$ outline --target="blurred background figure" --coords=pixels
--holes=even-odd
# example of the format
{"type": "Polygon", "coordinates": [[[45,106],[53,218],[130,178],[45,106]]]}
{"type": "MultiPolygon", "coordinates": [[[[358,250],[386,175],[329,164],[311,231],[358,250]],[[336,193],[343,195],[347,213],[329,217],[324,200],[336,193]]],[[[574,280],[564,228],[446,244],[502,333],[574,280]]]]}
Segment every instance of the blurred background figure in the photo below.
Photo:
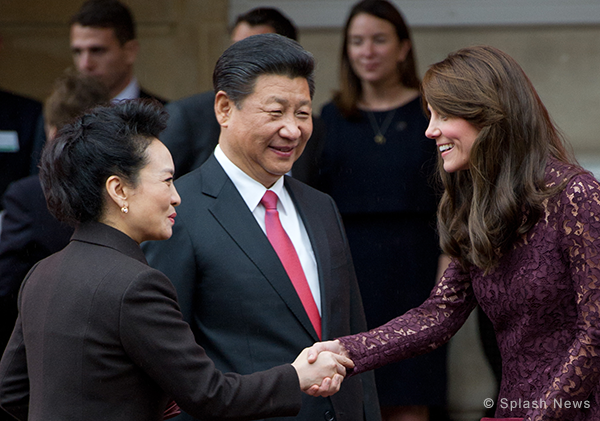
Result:
{"type": "Polygon", "coordinates": [[[290,19],[279,10],[274,8],[264,7],[259,7],[251,10],[243,14],[238,16],[231,32],[231,42],[233,43],[253,35],[268,33],[276,33],[297,41],[298,39],[297,29],[290,19]]]}
{"type": "Polygon", "coordinates": [[[136,26],[132,15],[128,7],[117,0],[88,0],[83,4],[78,12],[71,18],[70,45],[74,63],[78,71],[84,74],[92,76],[102,82],[109,90],[109,95],[113,100],[147,98],[155,99],[165,104],[165,101],[141,88],[134,74],[134,66],[139,49],[139,44],[136,38],[136,26]]]}
{"type": "MultiPolygon", "coordinates": [[[[166,100],[148,92],[140,86],[134,72],[134,67],[139,49],[139,43],[136,36],[136,25],[132,14],[129,8],[117,0],[87,0],[71,19],[70,34],[70,47],[75,68],[81,73],[92,77],[104,84],[108,90],[110,98],[114,101],[129,99],[146,98],[153,99],[165,104],[166,100]]],[[[37,165],[45,140],[45,131],[38,126],[38,135],[36,139],[32,159],[32,173],[37,174],[37,165]]],[[[38,125],[42,124],[43,119],[39,118],[38,125]]]]}
{"type": "MultiPolygon", "coordinates": [[[[383,0],[365,0],[355,4],[346,22],[341,58],[340,88],[332,102],[322,107],[321,118],[326,127],[325,145],[320,167],[318,187],[333,197],[343,217],[359,282],[369,328],[378,326],[396,315],[422,303],[428,296],[436,280],[440,252],[435,228],[437,199],[432,183],[437,153],[435,145],[424,136],[428,121],[424,114],[419,90],[420,86],[409,30],[400,13],[390,2],[383,0]]],[[[446,402],[446,351],[444,347],[428,355],[392,365],[375,372],[383,420],[429,420],[429,408],[443,408],[446,402]]]]}
{"type": "MultiPolygon", "coordinates": [[[[48,210],[38,175],[32,175],[19,180],[11,184],[2,197],[2,204],[5,209],[4,223],[0,238],[0,354],[4,349],[13,328],[17,315],[17,294],[22,281],[29,270],[36,262],[62,249],[68,242],[73,231],[71,227],[57,221],[48,210]]],[[[106,103],[110,100],[108,89],[94,78],[69,70],[56,81],[52,94],[48,97],[44,105],[45,125],[49,140],[53,138],[61,127],[70,122],[87,110],[99,104],[106,103]]]]}
{"type": "MultiPolygon", "coordinates": [[[[215,116],[214,105],[216,92],[208,91],[172,102],[166,107],[170,115],[167,128],[160,138],[169,149],[173,157],[176,170],[176,177],[179,177],[202,165],[211,155],[218,142],[220,127],[215,116]]],[[[297,41],[298,37],[298,32],[292,21],[276,8],[258,7],[238,16],[231,32],[231,43],[236,42],[253,35],[268,33],[275,33],[297,41]]],[[[313,134],[303,154],[294,165],[292,171],[294,177],[309,184],[314,184],[314,176],[316,172],[316,159],[322,143],[323,127],[318,119],[313,120],[313,134]]]]}
{"type": "MultiPolygon", "coordinates": [[[[0,89],[0,196],[4,193],[9,184],[14,181],[30,175],[30,159],[34,148],[36,123],[41,116],[42,106],[40,102],[0,89]]],[[[0,229],[1,227],[3,205],[0,203],[0,229]]],[[[2,38],[0,34],[0,53],[2,49],[2,38]]]]}

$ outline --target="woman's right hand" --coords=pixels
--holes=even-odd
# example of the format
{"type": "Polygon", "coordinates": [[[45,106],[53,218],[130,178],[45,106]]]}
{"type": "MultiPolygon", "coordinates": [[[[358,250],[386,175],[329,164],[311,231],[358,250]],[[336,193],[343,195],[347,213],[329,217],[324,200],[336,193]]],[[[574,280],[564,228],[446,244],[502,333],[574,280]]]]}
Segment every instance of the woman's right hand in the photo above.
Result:
{"type": "Polygon", "coordinates": [[[308,353],[312,348],[305,348],[298,356],[292,364],[296,370],[299,378],[301,390],[306,393],[312,396],[320,396],[325,397],[330,396],[339,391],[342,382],[346,374],[346,368],[354,368],[353,362],[345,356],[326,351],[321,352],[309,362],[308,353]]]}
{"type": "MultiPolygon", "coordinates": [[[[314,343],[312,347],[308,348],[308,360],[310,364],[316,361],[318,356],[321,352],[327,351],[349,358],[348,352],[338,339],[334,340],[314,343]]],[[[351,367],[347,368],[354,368],[354,363],[351,367]]]]}

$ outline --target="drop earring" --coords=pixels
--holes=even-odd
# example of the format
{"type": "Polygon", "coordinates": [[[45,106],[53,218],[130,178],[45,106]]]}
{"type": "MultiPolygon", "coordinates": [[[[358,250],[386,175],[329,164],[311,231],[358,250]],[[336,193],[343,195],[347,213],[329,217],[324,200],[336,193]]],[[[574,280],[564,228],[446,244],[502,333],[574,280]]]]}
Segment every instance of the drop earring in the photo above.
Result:
{"type": "Polygon", "coordinates": [[[121,210],[122,213],[127,214],[128,212],[128,207],[125,205],[123,205],[120,210],[121,210]]]}

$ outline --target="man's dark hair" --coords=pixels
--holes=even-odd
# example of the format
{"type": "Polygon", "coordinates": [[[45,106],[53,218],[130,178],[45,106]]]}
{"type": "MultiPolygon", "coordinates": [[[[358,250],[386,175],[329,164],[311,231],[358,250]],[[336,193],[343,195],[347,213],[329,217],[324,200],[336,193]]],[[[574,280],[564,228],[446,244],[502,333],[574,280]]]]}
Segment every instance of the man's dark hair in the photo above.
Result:
{"type": "Polygon", "coordinates": [[[281,12],[278,9],[266,7],[258,7],[238,16],[235,23],[234,27],[242,22],[246,22],[251,26],[266,25],[270,26],[274,29],[275,33],[297,41],[297,30],[293,23],[281,12]]]}
{"type": "Polygon", "coordinates": [[[132,14],[128,7],[117,0],[87,0],[81,7],[79,11],[72,17],[70,23],[71,25],[78,24],[82,26],[102,28],[112,28],[121,45],[131,40],[136,39],[136,29],[132,14]]]}
{"type": "Polygon", "coordinates": [[[303,48],[300,44],[293,40],[277,34],[270,33],[252,36],[232,44],[222,55],[217,62],[213,74],[213,84],[215,92],[224,91],[233,102],[239,107],[244,99],[253,93],[256,80],[260,75],[279,75],[294,78],[301,77],[307,80],[310,92],[311,99],[315,91],[314,74],[315,63],[313,56],[303,48]]]}
{"type": "Polygon", "coordinates": [[[47,142],[41,158],[40,178],[49,210],[59,220],[73,225],[82,222],[100,219],[105,207],[105,182],[112,175],[118,175],[134,188],[137,184],[140,170],[148,163],[146,149],[165,127],[168,116],[160,103],[144,100],[131,100],[119,102],[113,105],[98,107],[83,115],[73,122],[62,127],[53,141],[47,142]]]}

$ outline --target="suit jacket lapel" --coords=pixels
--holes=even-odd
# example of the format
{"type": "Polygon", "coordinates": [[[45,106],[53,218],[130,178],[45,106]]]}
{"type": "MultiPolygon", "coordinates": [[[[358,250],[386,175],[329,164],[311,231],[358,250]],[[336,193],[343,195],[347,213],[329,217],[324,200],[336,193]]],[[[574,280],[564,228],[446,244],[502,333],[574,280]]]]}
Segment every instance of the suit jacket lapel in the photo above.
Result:
{"type": "Polygon", "coordinates": [[[260,271],[299,321],[316,341],[318,337],[290,280],[274,250],[241,196],[216,159],[213,155],[202,168],[202,193],[216,199],[208,209],[220,225],[260,271]]]}

